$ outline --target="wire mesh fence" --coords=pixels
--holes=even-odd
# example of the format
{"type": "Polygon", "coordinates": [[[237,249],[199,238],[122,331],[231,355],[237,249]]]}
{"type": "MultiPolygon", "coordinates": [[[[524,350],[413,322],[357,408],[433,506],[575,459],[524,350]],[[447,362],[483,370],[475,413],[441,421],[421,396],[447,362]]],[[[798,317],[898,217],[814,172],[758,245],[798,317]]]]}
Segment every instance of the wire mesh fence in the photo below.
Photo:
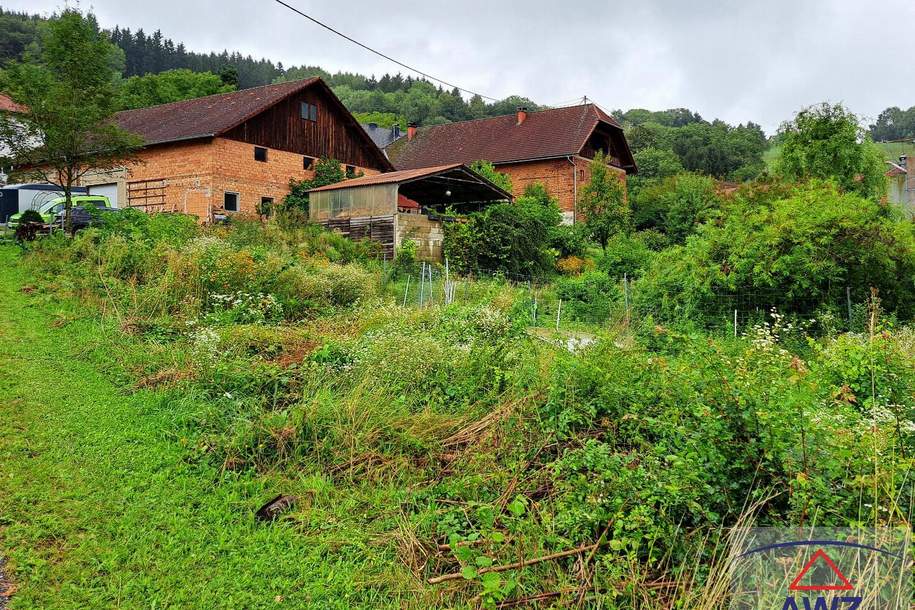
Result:
{"type": "Polygon", "coordinates": [[[478,269],[471,273],[455,273],[448,266],[419,263],[415,270],[395,274],[385,273],[387,291],[403,307],[425,307],[454,304],[476,304],[500,297],[512,299],[511,313],[533,327],[561,329],[639,324],[647,321],[690,322],[709,331],[737,336],[757,325],[773,321],[776,316],[791,315],[813,326],[828,324],[836,328],[851,329],[864,324],[869,290],[842,286],[808,295],[791,294],[774,289],[735,292],[708,290],[691,306],[673,314],[637,301],[638,282],[625,276],[611,281],[610,285],[583,294],[569,288],[571,277],[550,279],[530,274],[512,274],[497,270],[478,269]]]}

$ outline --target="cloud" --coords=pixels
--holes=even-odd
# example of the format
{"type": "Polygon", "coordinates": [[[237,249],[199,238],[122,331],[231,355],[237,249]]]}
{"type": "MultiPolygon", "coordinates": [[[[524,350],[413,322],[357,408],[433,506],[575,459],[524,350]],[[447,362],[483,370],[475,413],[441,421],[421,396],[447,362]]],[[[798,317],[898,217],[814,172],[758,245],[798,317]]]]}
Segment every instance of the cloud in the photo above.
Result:
{"type": "MultiPolygon", "coordinates": [[[[911,23],[915,22],[915,4],[909,0],[887,0],[879,5],[845,0],[782,0],[734,2],[726,0],[644,0],[635,4],[588,0],[562,3],[542,0],[514,3],[468,0],[462,3],[354,0],[333,5],[313,0],[288,0],[291,4],[389,55],[463,87],[495,97],[519,94],[550,105],[588,96],[610,109],[688,107],[708,118],[721,118],[733,123],[755,121],[771,132],[801,107],[821,101],[842,101],[858,114],[873,119],[885,106],[915,106],[915,62],[911,61],[911,23]]],[[[104,26],[120,25],[163,33],[197,51],[237,50],[292,65],[320,65],[326,69],[381,74],[401,69],[335,36],[269,0],[159,0],[153,3],[94,0],[92,6],[104,26]]],[[[8,9],[53,11],[60,0],[15,0],[4,4],[8,9]]]]}

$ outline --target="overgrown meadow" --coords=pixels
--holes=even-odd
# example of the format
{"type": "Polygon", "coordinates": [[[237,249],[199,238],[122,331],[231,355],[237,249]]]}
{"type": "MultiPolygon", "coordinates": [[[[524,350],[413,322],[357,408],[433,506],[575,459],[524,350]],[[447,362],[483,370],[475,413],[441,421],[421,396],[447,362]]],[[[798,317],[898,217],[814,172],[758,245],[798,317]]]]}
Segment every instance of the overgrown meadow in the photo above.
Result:
{"type": "Polygon", "coordinates": [[[227,485],[233,472],[269,473],[288,483],[276,492],[297,496],[295,507],[281,517],[302,527],[303,535],[332,536],[336,522],[355,522],[368,541],[346,559],[387,558],[362,586],[420,607],[578,603],[606,608],[711,608],[722,601],[729,528],[735,525],[908,525],[912,514],[912,469],[915,446],[915,328],[887,321],[875,297],[860,332],[816,332],[800,316],[771,315],[738,338],[717,337],[673,324],[606,324],[589,328],[596,342],[573,350],[532,330],[523,291],[496,280],[480,281],[460,304],[402,307],[396,266],[382,266],[373,248],[300,223],[240,221],[226,227],[201,229],[188,217],[124,211],[99,228],[35,241],[25,257],[44,291],[78,299],[87,311],[114,318],[123,331],[150,345],[149,357],[131,356],[132,386],[169,392],[177,433],[187,437],[189,455],[218,465],[227,485]],[[334,497],[342,514],[311,514],[310,497],[334,497]]]}

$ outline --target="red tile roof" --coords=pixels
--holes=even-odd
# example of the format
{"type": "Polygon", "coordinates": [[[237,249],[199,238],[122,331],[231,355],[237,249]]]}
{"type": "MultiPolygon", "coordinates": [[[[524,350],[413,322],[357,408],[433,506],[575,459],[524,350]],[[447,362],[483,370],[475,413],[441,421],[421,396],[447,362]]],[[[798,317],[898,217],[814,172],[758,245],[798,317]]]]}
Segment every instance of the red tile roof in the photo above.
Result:
{"type": "Polygon", "coordinates": [[[414,139],[401,138],[384,149],[397,169],[408,169],[454,163],[469,163],[482,159],[496,164],[579,154],[596,127],[602,123],[616,133],[624,149],[622,156],[623,165],[634,164],[620,126],[612,117],[593,104],[588,104],[528,113],[523,123],[518,126],[516,114],[419,128],[414,139]]]}
{"type": "Polygon", "coordinates": [[[122,111],[115,115],[115,122],[124,129],[142,136],[148,145],[216,136],[225,132],[262,112],[289,96],[320,82],[320,78],[302,80],[258,87],[133,110],[122,111]]]}
{"type": "Polygon", "coordinates": [[[491,182],[486,178],[478,174],[465,165],[458,163],[438,166],[396,171],[356,178],[312,189],[307,192],[311,193],[359,187],[389,184],[403,184],[443,175],[454,176],[455,172],[461,175],[460,182],[480,185],[492,192],[500,195],[508,200],[512,200],[512,195],[491,182]]]}
{"type": "Polygon", "coordinates": [[[0,112],[23,113],[27,112],[25,107],[15,102],[5,94],[0,93],[0,112]]]}
{"type": "Polygon", "coordinates": [[[397,171],[360,177],[312,189],[307,192],[314,192],[336,190],[344,188],[401,183],[462,167],[461,163],[454,163],[445,165],[397,171]]]}

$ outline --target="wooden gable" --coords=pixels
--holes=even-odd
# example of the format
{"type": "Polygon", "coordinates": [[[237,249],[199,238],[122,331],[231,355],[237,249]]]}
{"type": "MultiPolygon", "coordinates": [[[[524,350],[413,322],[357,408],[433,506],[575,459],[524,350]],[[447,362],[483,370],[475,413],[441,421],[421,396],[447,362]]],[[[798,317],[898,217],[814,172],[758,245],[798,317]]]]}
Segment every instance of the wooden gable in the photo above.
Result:
{"type": "Polygon", "coordinates": [[[224,137],[260,146],[296,153],[315,158],[326,157],[334,158],[344,164],[386,171],[393,169],[390,163],[352,116],[323,83],[319,83],[289,96],[224,133],[224,137]]]}

